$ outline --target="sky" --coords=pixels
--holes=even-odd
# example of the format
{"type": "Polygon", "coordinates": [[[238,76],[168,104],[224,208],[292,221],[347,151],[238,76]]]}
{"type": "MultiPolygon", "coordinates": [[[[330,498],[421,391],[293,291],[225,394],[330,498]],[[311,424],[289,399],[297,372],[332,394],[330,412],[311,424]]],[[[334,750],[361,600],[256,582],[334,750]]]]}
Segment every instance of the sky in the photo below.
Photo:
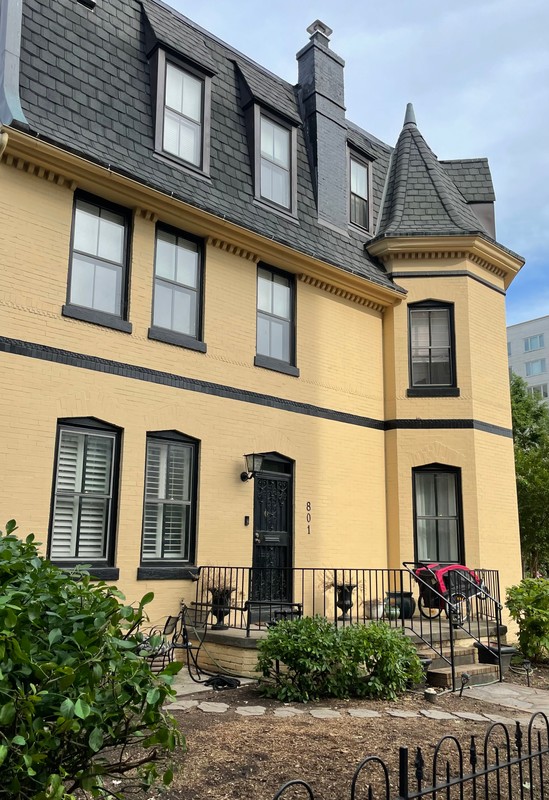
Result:
{"type": "Polygon", "coordinates": [[[326,0],[279,0],[275,3],[263,3],[256,0],[164,0],[173,7],[233,47],[292,84],[297,82],[296,53],[310,40],[306,28],[318,17],[334,30],[329,46],[345,60],[345,96],[348,118],[392,146],[400,134],[407,102],[414,104],[418,127],[433,151],[441,159],[488,157],[496,194],[496,240],[525,258],[527,262],[507,292],[507,323],[512,324],[549,314],[549,2],[542,0],[342,0],[338,3],[326,0]]]}

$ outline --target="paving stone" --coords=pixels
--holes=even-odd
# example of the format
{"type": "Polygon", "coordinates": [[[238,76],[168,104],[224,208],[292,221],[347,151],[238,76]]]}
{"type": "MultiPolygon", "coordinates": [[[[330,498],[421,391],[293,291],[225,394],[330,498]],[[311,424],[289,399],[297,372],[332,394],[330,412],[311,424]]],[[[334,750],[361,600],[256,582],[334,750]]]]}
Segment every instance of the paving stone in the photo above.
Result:
{"type": "Polygon", "coordinates": [[[235,707],[235,712],[240,715],[245,716],[261,716],[265,714],[266,708],[262,706],[241,706],[236,708],[235,707]]]}
{"type": "Polygon", "coordinates": [[[512,718],[499,715],[495,715],[487,713],[483,714],[489,721],[493,722],[502,723],[506,725],[514,725],[514,719],[512,718]]]}
{"type": "Polygon", "coordinates": [[[487,718],[482,715],[471,712],[459,712],[455,711],[454,715],[464,720],[472,721],[477,722],[487,722],[487,718]]]}
{"type": "Polygon", "coordinates": [[[304,712],[303,710],[291,707],[286,708],[276,708],[274,712],[274,716],[283,718],[287,718],[303,714],[304,712]]]}
{"type": "Polygon", "coordinates": [[[369,718],[380,717],[381,715],[379,712],[366,709],[356,709],[352,708],[347,710],[350,716],[358,718],[369,718]]]}
{"type": "Polygon", "coordinates": [[[224,713],[229,709],[229,705],[225,703],[204,701],[198,704],[198,709],[204,712],[209,713],[224,713]]]}
{"type": "Polygon", "coordinates": [[[429,719],[436,720],[456,720],[455,715],[451,713],[428,709],[423,709],[425,710],[420,710],[421,715],[429,719]]]}
{"type": "Polygon", "coordinates": [[[316,708],[318,709],[313,709],[309,712],[311,716],[319,719],[338,718],[342,716],[339,711],[327,708],[316,708]]]}
{"type": "Polygon", "coordinates": [[[387,713],[389,715],[396,718],[413,718],[419,716],[417,712],[402,710],[388,710],[387,713]]]}
{"type": "Polygon", "coordinates": [[[178,710],[189,710],[197,706],[199,701],[195,700],[177,700],[164,708],[169,711],[178,710]]]}

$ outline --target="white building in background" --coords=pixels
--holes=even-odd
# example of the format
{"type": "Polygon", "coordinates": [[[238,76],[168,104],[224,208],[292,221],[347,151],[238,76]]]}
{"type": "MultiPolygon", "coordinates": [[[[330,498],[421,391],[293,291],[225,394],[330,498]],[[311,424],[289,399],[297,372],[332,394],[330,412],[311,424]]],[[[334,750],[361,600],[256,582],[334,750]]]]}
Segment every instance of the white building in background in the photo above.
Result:
{"type": "Polygon", "coordinates": [[[549,402],[549,315],[507,327],[507,341],[509,365],[510,370],[525,380],[531,393],[549,402]]]}

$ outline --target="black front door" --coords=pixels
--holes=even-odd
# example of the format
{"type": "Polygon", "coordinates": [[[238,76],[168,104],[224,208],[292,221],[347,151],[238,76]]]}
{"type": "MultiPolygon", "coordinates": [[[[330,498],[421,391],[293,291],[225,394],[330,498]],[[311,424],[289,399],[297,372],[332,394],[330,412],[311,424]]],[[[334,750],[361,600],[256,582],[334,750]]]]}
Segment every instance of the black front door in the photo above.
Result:
{"type": "Polygon", "coordinates": [[[256,474],[254,481],[254,536],[252,582],[252,600],[273,602],[292,600],[292,569],[292,493],[291,462],[273,460],[265,458],[263,472],[256,474]]]}

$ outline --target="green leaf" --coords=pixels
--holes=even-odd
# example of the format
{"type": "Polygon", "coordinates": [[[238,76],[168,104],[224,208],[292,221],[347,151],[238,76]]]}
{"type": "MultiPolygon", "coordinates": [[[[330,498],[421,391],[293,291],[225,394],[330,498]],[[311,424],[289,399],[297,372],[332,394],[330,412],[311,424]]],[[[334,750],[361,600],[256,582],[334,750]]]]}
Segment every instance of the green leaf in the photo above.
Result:
{"type": "Polygon", "coordinates": [[[72,719],[74,715],[75,711],[75,704],[70,698],[66,698],[62,703],[60,707],[60,712],[63,717],[67,719],[72,719]]]}
{"type": "Polygon", "coordinates": [[[3,763],[8,753],[8,746],[6,745],[0,745],[0,765],[3,763]]]}
{"type": "Polygon", "coordinates": [[[54,628],[49,632],[48,639],[50,646],[60,641],[63,637],[61,630],[58,628],[54,628]]]}
{"type": "Polygon", "coordinates": [[[26,744],[26,740],[23,736],[19,735],[17,735],[12,738],[12,744],[23,746],[26,744]]]}
{"type": "Polygon", "coordinates": [[[163,777],[163,783],[166,787],[167,786],[173,781],[173,772],[170,768],[164,772],[163,777]]]}
{"type": "Polygon", "coordinates": [[[79,698],[76,702],[74,706],[74,711],[75,715],[81,719],[85,719],[89,716],[91,712],[91,708],[87,702],[79,698]]]}
{"type": "Polygon", "coordinates": [[[95,727],[91,732],[88,740],[90,747],[94,752],[98,752],[101,748],[103,744],[104,738],[103,732],[99,727],[95,727]]]}
{"type": "Polygon", "coordinates": [[[6,529],[6,534],[9,535],[13,533],[17,528],[16,520],[12,519],[7,522],[5,527],[6,529]]]}
{"type": "Polygon", "coordinates": [[[9,701],[9,702],[0,707],[0,725],[9,725],[14,720],[16,713],[16,709],[15,705],[13,701],[9,701]]]}
{"type": "Polygon", "coordinates": [[[155,687],[156,688],[150,689],[147,693],[146,698],[146,702],[150,705],[155,705],[160,698],[160,694],[159,689],[155,687]]]}
{"type": "Polygon", "coordinates": [[[147,592],[142,598],[140,602],[140,606],[144,606],[151,603],[154,598],[154,592],[147,592]]]}

